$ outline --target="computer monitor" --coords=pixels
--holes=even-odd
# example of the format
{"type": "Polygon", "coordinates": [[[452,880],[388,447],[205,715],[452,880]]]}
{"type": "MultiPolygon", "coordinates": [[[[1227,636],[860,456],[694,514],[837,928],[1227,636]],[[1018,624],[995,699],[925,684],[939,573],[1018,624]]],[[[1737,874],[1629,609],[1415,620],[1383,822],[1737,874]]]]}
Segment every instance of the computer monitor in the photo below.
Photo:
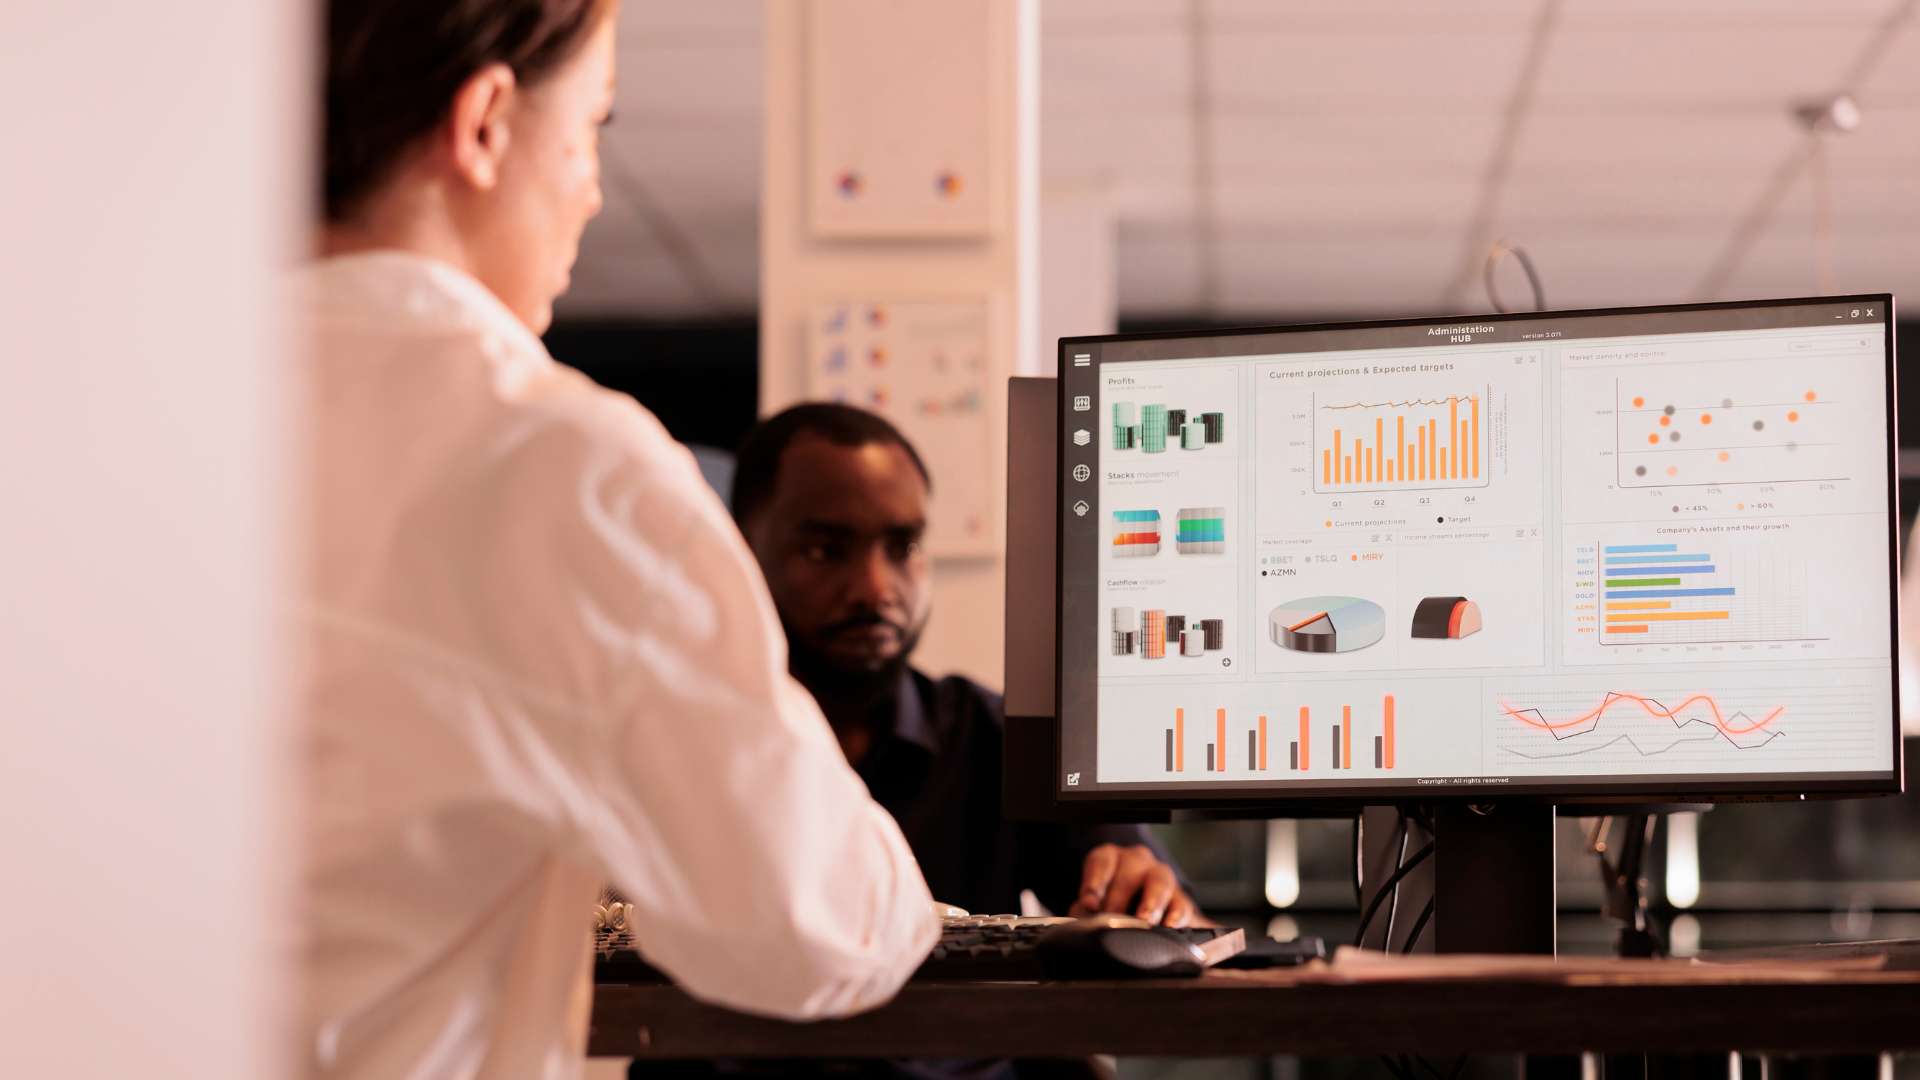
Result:
{"type": "Polygon", "coordinates": [[[1413,800],[1674,801],[1892,793],[1902,789],[1897,720],[1893,299],[1877,295],[1063,339],[1054,396],[1057,661],[1050,792],[1060,807],[1214,807],[1278,813],[1413,800]]]}

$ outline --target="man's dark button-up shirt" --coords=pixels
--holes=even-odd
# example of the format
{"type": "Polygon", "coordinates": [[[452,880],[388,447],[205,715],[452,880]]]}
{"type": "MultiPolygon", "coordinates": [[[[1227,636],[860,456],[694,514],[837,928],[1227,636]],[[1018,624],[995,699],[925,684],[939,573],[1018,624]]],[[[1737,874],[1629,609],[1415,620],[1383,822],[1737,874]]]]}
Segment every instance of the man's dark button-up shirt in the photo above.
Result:
{"type": "Polygon", "coordinates": [[[1078,893],[1085,853],[1100,843],[1151,844],[1145,829],[1137,825],[1080,826],[1006,821],[1001,814],[1003,703],[1000,696],[960,676],[935,680],[913,670],[903,673],[890,730],[876,725],[872,743],[857,768],[874,798],[899,822],[935,899],[983,914],[1019,913],[1020,890],[1029,889],[1055,914],[1065,914],[1078,893]]]}

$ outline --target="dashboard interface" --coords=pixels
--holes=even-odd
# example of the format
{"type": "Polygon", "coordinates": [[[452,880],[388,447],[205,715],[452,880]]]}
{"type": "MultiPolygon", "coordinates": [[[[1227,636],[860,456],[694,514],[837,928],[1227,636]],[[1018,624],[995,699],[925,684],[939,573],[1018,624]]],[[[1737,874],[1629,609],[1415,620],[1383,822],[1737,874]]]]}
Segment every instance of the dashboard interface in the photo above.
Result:
{"type": "Polygon", "coordinates": [[[1898,782],[1894,689],[1891,297],[1867,297],[1062,341],[1060,361],[1060,794],[1079,795],[1410,796],[1491,792],[1743,792],[1890,787],[1898,782]]]}

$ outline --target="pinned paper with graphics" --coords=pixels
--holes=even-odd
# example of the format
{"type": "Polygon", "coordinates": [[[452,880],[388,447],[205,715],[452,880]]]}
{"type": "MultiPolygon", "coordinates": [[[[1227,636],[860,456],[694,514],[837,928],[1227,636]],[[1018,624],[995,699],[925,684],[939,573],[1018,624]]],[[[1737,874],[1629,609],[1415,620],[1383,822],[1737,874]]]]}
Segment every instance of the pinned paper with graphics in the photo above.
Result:
{"type": "Polygon", "coordinates": [[[901,3],[897,0],[834,0],[806,5],[807,39],[805,150],[808,185],[807,219],[815,235],[826,237],[977,237],[988,232],[992,190],[988,178],[991,117],[992,15],[986,5],[901,3]]]}
{"type": "Polygon", "coordinates": [[[993,553],[999,518],[993,494],[988,350],[992,307],[986,296],[953,298],[837,299],[814,304],[809,314],[807,394],[814,399],[855,405],[886,417],[911,441],[932,475],[933,489],[926,548],[934,556],[973,556],[993,553]]]}

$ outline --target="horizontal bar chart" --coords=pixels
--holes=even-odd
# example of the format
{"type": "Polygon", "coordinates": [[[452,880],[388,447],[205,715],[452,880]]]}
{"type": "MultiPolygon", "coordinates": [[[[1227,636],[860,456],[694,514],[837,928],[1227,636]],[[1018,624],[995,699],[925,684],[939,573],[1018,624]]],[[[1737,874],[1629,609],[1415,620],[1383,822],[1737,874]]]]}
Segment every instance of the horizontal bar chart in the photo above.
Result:
{"type": "Polygon", "coordinates": [[[1685,542],[1599,543],[1579,548],[1574,562],[1577,591],[1594,601],[1586,610],[1597,610],[1599,643],[1635,646],[1774,640],[1807,640],[1804,567],[1796,553],[1756,537],[1685,542]]]}

